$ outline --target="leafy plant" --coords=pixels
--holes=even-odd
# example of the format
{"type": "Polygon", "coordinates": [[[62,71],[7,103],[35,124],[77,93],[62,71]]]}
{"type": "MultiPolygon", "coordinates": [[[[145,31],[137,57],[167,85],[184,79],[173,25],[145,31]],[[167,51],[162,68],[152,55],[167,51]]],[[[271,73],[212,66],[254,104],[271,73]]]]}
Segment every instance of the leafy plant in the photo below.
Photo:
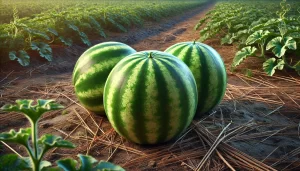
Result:
{"type": "Polygon", "coordinates": [[[5,4],[4,8],[0,7],[0,41],[0,55],[4,57],[0,62],[5,62],[9,60],[17,60],[21,66],[28,66],[30,63],[29,51],[37,51],[41,57],[52,62],[52,50],[51,45],[59,45],[72,46],[72,44],[81,42],[87,46],[91,46],[91,37],[97,34],[104,38],[108,37],[106,31],[110,31],[127,32],[133,26],[142,27],[145,20],[158,20],[164,17],[170,16],[201,5],[207,0],[195,1],[162,1],[151,4],[145,1],[113,1],[109,2],[105,1],[88,1],[82,2],[67,0],[63,1],[53,0],[56,2],[46,2],[42,1],[28,2],[23,2],[19,3],[15,2],[5,4]],[[31,10],[34,14],[27,12],[31,10]]]}
{"type": "Polygon", "coordinates": [[[29,157],[20,157],[15,154],[9,154],[0,156],[0,171],[22,170],[27,171],[31,170],[36,171],[74,171],[105,170],[109,170],[124,171],[120,166],[116,166],[110,163],[101,161],[99,162],[95,159],[90,156],[78,155],[80,159],[80,165],[77,169],[77,161],[72,159],[63,159],[56,162],[58,166],[56,167],[50,167],[52,164],[48,161],[43,160],[44,155],[52,148],[75,148],[74,144],[61,138],[61,137],[49,134],[42,135],[39,139],[38,136],[38,124],[39,120],[44,113],[49,111],[62,109],[63,106],[54,102],[54,100],[48,100],[38,99],[35,105],[33,100],[16,100],[16,105],[4,105],[1,109],[5,111],[9,111],[20,112],[24,114],[31,123],[31,128],[22,128],[18,131],[13,130],[4,133],[0,133],[0,140],[2,141],[19,144],[24,147],[29,155],[29,157]],[[29,140],[31,139],[31,145],[29,140]]]}
{"type": "MultiPolygon", "coordinates": [[[[245,48],[255,48],[257,44],[261,51],[261,56],[257,56],[253,50],[252,53],[243,53],[245,49],[244,47],[241,51],[237,52],[232,64],[233,68],[240,64],[240,62],[249,56],[260,57],[264,58],[266,60],[263,64],[263,69],[268,75],[272,76],[275,72],[275,70],[282,70],[286,66],[290,68],[295,69],[298,73],[297,66],[292,66],[287,62],[286,55],[287,50],[297,50],[297,44],[294,38],[288,35],[289,32],[294,32],[291,30],[288,31],[289,24],[288,26],[288,21],[290,21],[285,18],[285,14],[291,9],[289,4],[286,4],[285,0],[280,3],[281,7],[281,10],[276,12],[279,18],[270,20],[272,22],[266,23],[266,26],[276,25],[279,31],[279,33],[272,30],[273,32],[267,30],[260,30],[256,31],[248,37],[246,41],[246,45],[251,45],[245,48]],[[272,50],[274,57],[268,59],[265,55],[265,50],[272,50]]],[[[264,29],[266,28],[261,27],[264,29]]]]}
{"type": "Polygon", "coordinates": [[[206,26],[200,30],[200,42],[210,38],[221,36],[220,40],[222,45],[227,44],[237,44],[240,50],[236,53],[232,63],[232,69],[236,68],[240,63],[249,57],[256,57],[263,60],[263,69],[268,75],[272,76],[276,70],[281,70],[285,67],[293,69],[298,73],[300,73],[299,67],[300,61],[295,60],[292,56],[296,56],[300,54],[297,45],[299,46],[300,36],[300,19],[299,21],[300,8],[292,11],[292,7],[296,7],[299,6],[299,2],[293,2],[293,5],[286,4],[286,0],[282,0],[279,10],[275,11],[278,9],[278,5],[270,1],[250,1],[252,2],[241,1],[219,2],[214,10],[208,13],[195,27],[195,29],[199,29],[202,25],[206,26]],[[277,13],[278,18],[274,18],[277,13]]]}

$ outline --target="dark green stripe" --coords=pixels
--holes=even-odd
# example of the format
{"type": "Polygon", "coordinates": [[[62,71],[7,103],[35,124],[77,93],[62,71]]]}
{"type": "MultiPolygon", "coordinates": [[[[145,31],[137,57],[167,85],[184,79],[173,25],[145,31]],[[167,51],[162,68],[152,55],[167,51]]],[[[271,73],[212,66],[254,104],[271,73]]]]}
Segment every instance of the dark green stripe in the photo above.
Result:
{"type": "Polygon", "coordinates": [[[217,83],[213,83],[217,85],[216,91],[210,94],[214,96],[214,101],[212,101],[210,106],[208,110],[209,111],[214,108],[217,104],[219,104],[223,97],[226,90],[226,70],[225,72],[223,68],[225,68],[223,64],[219,62],[209,48],[206,48],[204,45],[204,49],[210,54],[210,58],[213,60],[215,68],[217,69],[217,77],[216,75],[218,81],[217,83]],[[224,81],[225,78],[225,83],[224,81]]]}
{"type": "Polygon", "coordinates": [[[197,113],[200,112],[202,112],[202,110],[205,106],[206,104],[207,98],[209,95],[209,91],[208,93],[209,86],[208,82],[210,78],[209,72],[207,66],[207,61],[204,54],[202,50],[203,50],[200,46],[196,46],[198,52],[200,57],[201,69],[200,74],[201,72],[201,80],[196,80],[197,82],[198,87],[199,85],[198,91],[199,95],[198,98],[198,102],[197,113]]]}
{"type": "MultiPolygon", "coordinates": [[[[73,83],[77,83],[76,82],[80,75],[85,73],[89,70],[88,69],[92,67],[96,64],[98,64],[114,58],[119,58],[120,61],[123,57],[124,57],[133,53],[134,53],[134,51],[127,49],[122,48],[120,49],[108,49],[107,51],[103,51],[100,53],[90,57],[87,55],[91,54],[89,53],[83,56],[82,57],[89,61],[83,66],[80,68],[78,68],[77,72],[74,73],[73,79],[73,83]]],[[[114,47],[116,47],[115,45],[114,47]]]]}
{"type": "MultiPolygon", "coordinates": [[[[124,86],[126,85],[128,81],[128,77],[130,77],[132,71],[141,60],[137,60],[134,57],[131,61],[131,59],[128,59],[124,61],[121,62],[119,66],[125,66],[125,65],[133,60],[136,60],[136,61],[125,70],[123,74],[125,77],[121,80],[119,81],[116,89],[117,89],[113,97],[111,104],[115,104],[112,106],[112,110],[111,112],[112,118],[108,117],[108,118],[110,121],[115,123],[116,131],[123,136],[128,139],[130,139],[130,138],[126,129],[125,128],[125,124],[121,118],[120,114],[121,110],[124,110],[121,108],[122,98],[122,94],[124,94],[125,90],[124,86]]],[[[107,83],[111,83],[114,76],[113,73],[116,73],[122,69],[122,67],[117,67],[115,71],[115,68],[112,73],[108,78],[105,88],[105,92],[109,92],[110,91],[110,87],[107,84],[107,83]]],[[[107,99],[107,95],[110,93],[105,93],[105,95],[104,99],[107,99]]],[[[107,108],[106,103],[104,103],[104,106],[106,110],[107,108]]]]}
{"type": "Polygon", "coordinates": [[[104,87],[106,81],[109,74],[113,68],[115,66],[113,66],[108,69],[100,72],[93,73],[87,74],[87,75],[86,79],[80,82],[75,85],[76,92],[83,92],[94,89],[104,87]]]}
{"type": "Polygon", "coordinates": [[[173,106],[169,106],[170,104],[169,105],[170,98],[168,94],[168,90],[166,85],[168,84],[165,79],[160,68],[160,67],[154,59],[153,61],[153,66],[155,73],[155,79],[156,81],[158,94],[157,99],[153,99],[158,102],[158,106],[156,115],[158,115],[156,117],[160,118],[158,121],[159,129],[157,130],[161,130],[157,133],[159,134],[157,142],[163,142],[165,141],[169,131],[168,131],[170,128],[168,123],[170,122],[170,118],[171,119],[169,114],[170,112],[169,108],[173,106]]]}
{"type": "MultiPolygon", "coordinates": [[[[148,59],[146,63],[146,60],[139,71],[136,82],[135,87],[134,85],[135,89],[133,91],[132,106],[127,106],[132,109],[132,115],[134,119],[134,122],[135,134],[138,138],[141,144],[145,144],[149,142],[147,142],[147,137],[145,133],[147,132],[145,114],[144,116],[145,110],[144,103],[152,103],[150,102],[146,102],[145,98],[149,95],[146,94],[146,75],[150,73],[147,73],[148,65],[148,59]]],[[[131,79],[135,79],[137,78],[133,78],[131,79]]],[[[122,97],[125,98],[127,97],[122,97]]]]}
{"type": "Polygon", "coordinates": [[[85,56],[88,56],[95,51],[101,49],[101,48],[114,47],[122,46],[126,46],[127,45],[119,42],[104,42],[106,43],[101,43],[90,48],[82,54],[85,56]]]}
{"type": "Polygon", "coordinates": [[[78,75],[77,77],[78,74],[74,72],[81,61],[87,60],[91,60],[86,58],[88,57],[86,56],[88,56],[95,51],[102,48],[107,47],[114,46],[118,46],[123,45],[124,47],[124,44],[117,42],[107,42],[105,43],[101,43],[90,48],[85,51],[77,61],[75,65],[74,70],[72,76],[73,80],[72,78],[73,85],[75,85],[75,83],[78,78],[77,79],[78,75]]]}
{"type": "MultiPolygon", "coordinates": [[[[176,87],[176,88],[181,91],[179,93],[178,91],[180,104],[179,106],[174,106],[172,107],[177,107],[181,109],[180,118],[179,116],[180,122],[180,123],[175,135],[179,135],[182,131],[184,131],[186,124],[187,126],[188,118],[190,118],[186,115],[188,115],[192,112],[189,111],[193,111],[196,109],[189,109],[189,105],[194,102],[189,100],[188,91],[187,87],[185,87],[184,83],[184,79],[189,78],[193,76],[191,75],[187,75],[185,76],[187,77],[183,78],[179,75],[182,75],[176,71],[173,66],[170,65],[166,62],[162,60],[161,59],[162,64],[167,68],[171,76],[175,81],[176,87]]],[[[178,68],[183,70],[182,66],[172,60],[169,60],[169,62],[170,62],[178,68]]],[[[191,81],[190,78],[189,81],[191,81]]]]}
{"type": "Polygon", "coordinates": [[[174,50],[172,49],[176,49],[177,50],[171,53],[176,56],[181,52],[177,49],[181,49],[185,47],[186,46],[185,43],[179,43],[177,44],[176,44],[166,49],[165,52],[170,53],[172,51],[174,50]]]}
{"type": "Polygon", "coordinates": [[[193,60],[191,60],[192,58],[192,51],[194,47],[195,46],[189,45],[188,47],[188,51],[180,57],[179,57],[187,66],[191,66],[194,64],[190,62],[193,60]]]}

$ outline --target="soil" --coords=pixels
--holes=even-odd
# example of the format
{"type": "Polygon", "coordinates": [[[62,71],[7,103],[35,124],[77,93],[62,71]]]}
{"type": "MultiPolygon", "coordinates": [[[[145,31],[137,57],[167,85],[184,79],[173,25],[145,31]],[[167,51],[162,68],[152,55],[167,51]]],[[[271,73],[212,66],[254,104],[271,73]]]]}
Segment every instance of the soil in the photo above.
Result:
{"type": "MultiPolygon", "coordinates": [[[[97,115],[91,114],[78,104],[71,81],[72,71],[77,59],[88,48],[80,43],[71,47],[53,46],[54,61],[49,63],[37,56],[32,56],[30,67],[26,68],[20,67],[15,61],[1,64],[0,83],[0,106],[13,102],[17,99],[53,99],[67,107],[63,110],[46,113],[40,121],[40,134],[49,133],[61,136],[75,143],[78,147],[72,150],[60,149],[52,151],[45,157],[52,161],[65,157],[75,157],[78,153],[91,155],[100,160],[107,160],[120,165],[129,170],[194,170],[204,155],[201,141],[195,132],[191,131],[180,138],[180,143],[174,141],[154,146],[142,146],[128,142],[116,134],[111,127],[106,117],[97,115]]],[[[194,123],[200,123],[216,137],[227,124],[231,123],[228,132],[236,129],[240,126],[244,126],[243,131],[237,133],[230,137],[225,138],[223,142],[239,150],[276,169],[285,169],[289,170],[300,169],[299,152],[300,142],[298,132],[298,127],[300,120],[300,77],[289,71],[278,72],[274,77],[269,77],[261,72],[261,62],[256,59],[249,59],[235,72],[231,72],[230,67],[233,58],[237,50],[236,46],[220,46],[220,37],[216,37],[204,42],[218,51],[222,57],[226,66],[228,74],[228,87],[223,101],[212,111],[202,118],[195,119],[194,123]],[[245,67],[252,70],[253,77],[248,77],[243,74],[245,67]]],[[[163,51],[168,47],[178,42],[191,41],[199,38],[199,32],[193,29],[197,22],[214,6],[212,2],[204,6],[197,8],[179,16],[171,17],[158,22],[146,22],[144,28],[132,28],[126,33],[119,33],[109,32],[109,39],[96,37],[92,40],[92,44],[108,41],[118,41],[128,44],[138,51],[147,50],[159,50],[163,51]]],[[[0,111],[0,128],[0,132],[2,132],[29,126],[27,120],[21,115],[12,112],[8,113],[0,111]]],[[[210,157],[211,162],[205,170],[228,170],[225,164],[219,165],[217,161],[223,161],[214,155],[210,157]]],[[[0,150],[0,155],[11,151],[4,146],[0,150]]],[[[20,147],[11,145],[21,154],[25,154],[20,147]]],[[[238,169],[243,170],[241,166],[233,165],[238,169]]]]}

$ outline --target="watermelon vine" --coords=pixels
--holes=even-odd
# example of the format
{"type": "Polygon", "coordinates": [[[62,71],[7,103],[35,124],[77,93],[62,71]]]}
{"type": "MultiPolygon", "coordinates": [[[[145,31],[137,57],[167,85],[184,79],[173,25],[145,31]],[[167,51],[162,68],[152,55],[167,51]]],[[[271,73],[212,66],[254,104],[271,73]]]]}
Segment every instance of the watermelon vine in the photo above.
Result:
{"type": "Polygon", "coordinates": [[[294,69],[300,76],[300,61],[294,57],[300,54],[299,48],[300,36],[300,19],[299,21],[300,8],[295,8],[300,5],[299,2],[293,1],[289,4],[287,4],[286,0],[282,0],[279,5],[277,2],[263,1],[265,2],[258,1],[244,2],[246,1],[224,2],[218,3],[215,9],[208,13],[206,17],[200,21],[194,28],[198,30],[201,26],[206,25],[200,31],[201,41],[217,36],[220,36],[221,44],[237,44],[240,49],[235,56],[232,63],[232,68],[234,69],[248,57],[255,57],[263,59],[263,70],[270,76],[274,75],[276,70],[282,70],[284,67],[294,69]],[[273,17],[277,15],[279,17],[273,17]]]}
{"type": "MultiPolygon", "coordinates": [[[[24,8],[13,8],[13,17],[9,23],[4,23],[0,24],[0,48],[2,57],[0,62],[4,62],[8,60],[16,60],[23,66],[28,66],[30,63],[30,51],[38,51],[39,55],[49,61],[53,61],[51,44],[70,46],[74,43],[81,42],[87,46],[91,46],[91,35],[96,34],[104,38],[108,37],[108,32],[113,31],[122,32],[126,32],[132,27],[142,27],[145,20],[159,20],[164,17],[170,16],[198,6],[203,4],[206,1],[202,0],[200,1],[188,1],[184,2],[178,1],[171,2],[167,1],[158,1],[154,3],[125,1],[120,3],[119,1],[113,1],[108,4],[104,2],[83,2],[71,3],[65,7],[61,5],[52,9],[26,17],[20,17],[20,11],[24,8]]],[[[31,2],[24,2],[25,6],[31,2]]],[[[40,8],[40,6],[35,6],[35,8],[40,8]]],[[[0,9],[3,9],[1,4],[0,9]]]]}

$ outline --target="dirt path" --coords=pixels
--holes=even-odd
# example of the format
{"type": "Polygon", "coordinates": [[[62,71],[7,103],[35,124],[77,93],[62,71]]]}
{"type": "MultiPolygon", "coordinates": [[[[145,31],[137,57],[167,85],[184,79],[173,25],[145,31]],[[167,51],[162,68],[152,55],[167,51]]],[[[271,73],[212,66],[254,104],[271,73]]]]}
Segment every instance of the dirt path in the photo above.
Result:
{"type": "MultiPolygon", "coordinates": [[[[40,58],[34,59],[32,67],[25,69],[18,66],[9,64],[1,68],[0,79],[0,106],[6,103],[13,103],[16,99],[27,98],[33,99],[42,98],[53,98],[67,107],[64,111],[65,115],[60,115],[61,111],[46,114],[41,121],[41,133],[52,133],[66,138],[76,143],[78,147],[74,150],[62,150],[52,151],[53,156],[47,155],[48,159],[53,160],[59,158],[89,151],[96,158],[115,162],[130,170],[192,170],[203,156],[203,149],[199,148],[202,144],[196,134],[189,134],[182,140],[183,144],[171,150],[167,150],[173,143],[152,147],[141,147],[123,140],[113,131],[105,117],[91,116],[82,108],[78,105],[71,82],[72,70],[77,59],[87,47],[76,45],[70,48],[54,47],[54,62],[45,64],[40,58]],[[106,134],[92,135],[101,130],[106,134]],[[128,165],[132,160],[139,163],[135,165],[128,165]],[[91,131],[86,127],[90,127],[91,131]]],[[[276,164],[274,160],[282,157],[300,146],[300,142],[297,138],[297,126],[300,120],[299,116],[294,114],[300,113],[300,80],[285,74],[274,77],[267,77],[261,73],[259,68],[252,67],[254,76],[250,78],[238,73],[231,73],[229,67],[236,50],[235,46],[220,46],[218,38],[204,42],[217,50],[223,58],[228,70],[228,85],[226,95],[222,103],[214,110],[210,116],[203,121],[203,125],[217,136],[225,125],[232,122],[231,131],[242,125],[245,132],[240,132],[232,137],[227,142],[242,151],[268,164],[280,168],[281,164],[276,164]],[[258,128],[252,129],[253,124],[258,128]]],[[[112,40],[127,43],[138,51],[154,49],[163,51],[168,47],[178,42],[189,41],[199,38],[198,32],[193,30],[196,23],[213,7],[213,3],[191,11],[183,15],[163,20],[159,23],[147,22],[143,29],[134,28],[127,33],[109,33],[110,38],[106,40],[93,40],[93,44],[112,40]]],[[[21,127],[28,126],[28,122],[21,116],[14,113],[0,116],[0,132],[21,127]]],[[[225,164],[219,159],[212,157],[211,167],[216,167],[214,161],[225,164]]],[[[295,155],[285,161],[296,161],[292,166],[299,164],[295,155]]],[[[8,152],[8,148],[0,149],[0,154],[8,152]]],[[[257,64],[255,60],[249,60],[248,64],[257,64]]]]}

